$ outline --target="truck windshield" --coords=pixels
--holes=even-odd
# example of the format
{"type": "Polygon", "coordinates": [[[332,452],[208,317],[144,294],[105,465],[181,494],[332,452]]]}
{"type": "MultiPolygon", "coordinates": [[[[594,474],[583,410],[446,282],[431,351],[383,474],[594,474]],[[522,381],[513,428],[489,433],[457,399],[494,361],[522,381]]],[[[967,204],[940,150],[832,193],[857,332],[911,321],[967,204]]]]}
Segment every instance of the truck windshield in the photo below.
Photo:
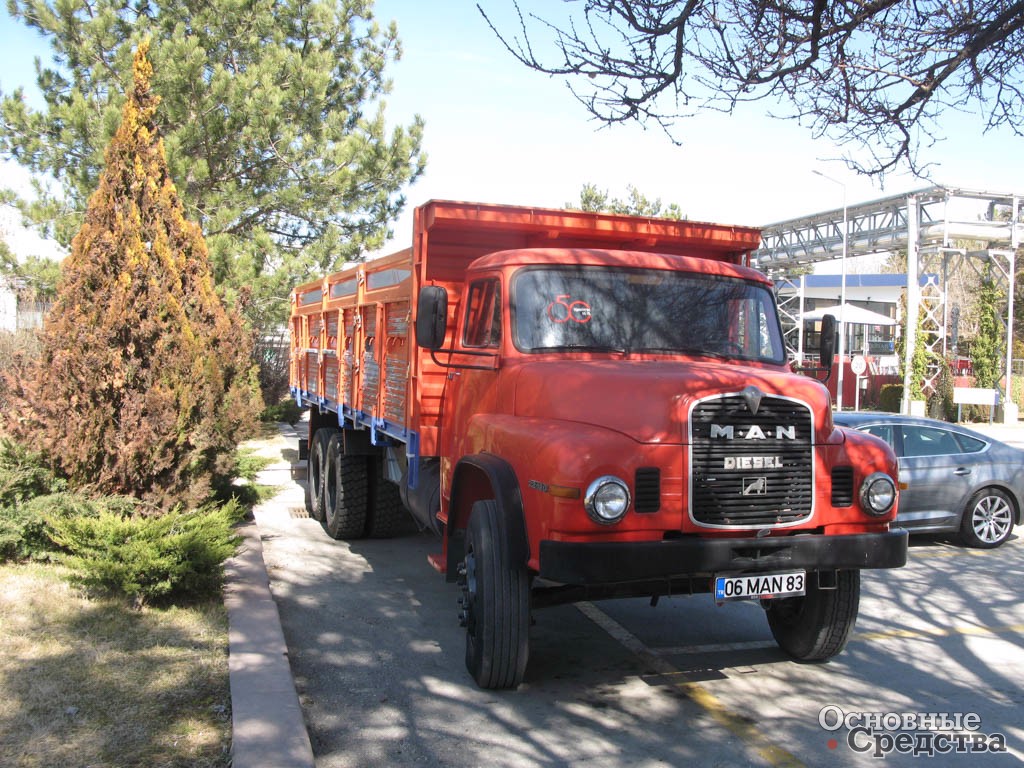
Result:
{"type": "Polygon", "coordinates": [[[676,353],[781,363],[786,357],[772,293],[763,285],[736,279],[681,272],[594,267],[560,267],[552,268],[526,268],[517,273],[511,285],[513,340],[520,351],[535,352],[562,350],[676,353]]]}

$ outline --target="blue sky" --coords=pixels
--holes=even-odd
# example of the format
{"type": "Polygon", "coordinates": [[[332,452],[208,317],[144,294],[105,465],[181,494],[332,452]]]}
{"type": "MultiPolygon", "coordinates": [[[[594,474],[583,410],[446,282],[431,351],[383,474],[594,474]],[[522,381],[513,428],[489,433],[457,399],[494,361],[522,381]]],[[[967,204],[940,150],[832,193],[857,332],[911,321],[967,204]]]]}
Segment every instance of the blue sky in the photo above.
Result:
{"type": "MultiPolygon", "coordinates": [[[[767,118],[767,104],[747,105],[739,115],[703,114],[678,125],[682,146],[673,145],[659,130],[630,124],[601,129],[572,97],[563,81],[532,72],[515,61],[495,38],[471,0],[377,0],[376,15],[383,22],[395,19],[404,48],[404,58],[389,69],[395,88],[387,100],[387,115],[392,124],[407,123],[417,113],[426,121],[425,148],[429,156],[426,174],[407,191],[409,210],[396,225],[395,248],[410,242],[411,206],[436,198],[558,207],[576,198],[587,181],[622,197],[631,183],[649,197],[678,203],[688,218],[760,225],[841,206],[842,188],[812,173],[816,169],[845,184],[849,205],[937,183],[1002,192],[1024,192],[1024,141],[1005,130],[982,135],[982,118],[949,114],[946,140],[921,152],[921,160],[936,164],[931,181],[891,174],[884,186],[848,171],[837,159],[843,151],[792,122],[767,118]]],[[[48,56],[47,42],[1,12],[0,29],[6,64],[0,72],[0,89],[34,83],[32,56],[48,56]]],[[[511,0],[480,0],[482,6],[507,30],[517,23],[511,0]]],[[[554,2],[527,1],[524,8],[561,9],[554,2]]]]}

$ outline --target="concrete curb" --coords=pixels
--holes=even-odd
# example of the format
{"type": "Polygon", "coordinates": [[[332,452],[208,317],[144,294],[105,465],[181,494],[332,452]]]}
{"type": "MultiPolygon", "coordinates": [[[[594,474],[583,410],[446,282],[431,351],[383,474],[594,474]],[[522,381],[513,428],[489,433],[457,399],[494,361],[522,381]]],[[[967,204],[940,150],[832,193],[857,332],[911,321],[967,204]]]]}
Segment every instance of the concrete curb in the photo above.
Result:
{"type": "Polygon", "coordinates": [[[225,600],[229,624],[229,669],[232,710],[232,768],[314,768],[314,758],[288,660],[288,652],[277,607],[271,594],[258,527],[255,522],[249,522],[238,529],[244,540],[238,554],[227,562],[225,600]]]}

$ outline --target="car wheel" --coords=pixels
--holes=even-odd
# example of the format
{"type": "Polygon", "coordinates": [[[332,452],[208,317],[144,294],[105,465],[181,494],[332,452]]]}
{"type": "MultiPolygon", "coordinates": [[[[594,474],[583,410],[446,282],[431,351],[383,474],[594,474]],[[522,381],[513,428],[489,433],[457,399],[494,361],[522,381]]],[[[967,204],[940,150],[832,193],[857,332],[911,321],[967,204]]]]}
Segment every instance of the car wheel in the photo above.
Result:
{"type": "Polygon", "coordinates": [[[1015,511],[1012,499],[1002,490],[991,488],[978,491],[968,502],[963,513],[960,533],[962,541],[969,546],[980,548],[995,548],[1004,543],[1009,537],[1014,523],[1015,511]]]}

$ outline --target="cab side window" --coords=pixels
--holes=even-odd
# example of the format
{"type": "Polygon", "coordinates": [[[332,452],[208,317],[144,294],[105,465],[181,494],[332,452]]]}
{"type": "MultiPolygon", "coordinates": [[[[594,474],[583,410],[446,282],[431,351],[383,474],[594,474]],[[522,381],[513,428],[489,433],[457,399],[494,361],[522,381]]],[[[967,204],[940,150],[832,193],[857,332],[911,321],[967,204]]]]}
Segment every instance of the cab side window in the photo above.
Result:
{"type": "Polygon", "coordinates": [[[489,279],[472,283],[468,290],[466,322],[463,343],[465,347],[496,348],[500,345],[501,326],[500,282],[496,279],[489,279]]]}

